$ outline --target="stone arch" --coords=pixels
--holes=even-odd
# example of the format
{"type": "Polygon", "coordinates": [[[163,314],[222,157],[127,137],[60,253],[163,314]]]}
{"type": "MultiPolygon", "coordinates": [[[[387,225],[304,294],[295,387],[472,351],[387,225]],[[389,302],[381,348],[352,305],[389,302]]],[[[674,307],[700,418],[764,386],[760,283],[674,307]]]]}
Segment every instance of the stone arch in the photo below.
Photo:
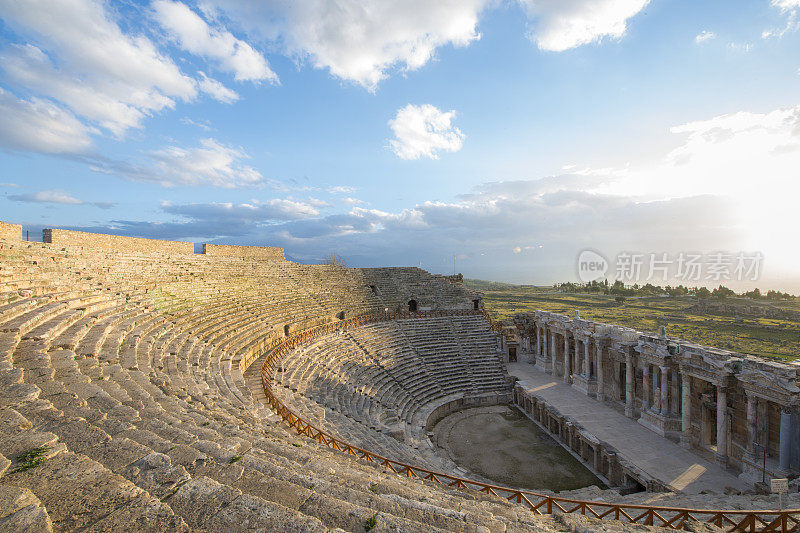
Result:
{"type": "Polygon", "coordinates": [[[416,299],[410,299],[408,303],[408,310],[411,312],[417,312],[418,310],[418,303],[416,299]]]}

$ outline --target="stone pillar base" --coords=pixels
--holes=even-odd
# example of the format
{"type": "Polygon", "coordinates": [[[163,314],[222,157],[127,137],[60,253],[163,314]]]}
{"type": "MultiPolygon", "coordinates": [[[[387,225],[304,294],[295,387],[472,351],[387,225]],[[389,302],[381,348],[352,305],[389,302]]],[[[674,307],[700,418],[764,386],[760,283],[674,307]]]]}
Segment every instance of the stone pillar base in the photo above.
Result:
{"type": "Polygon", "coordinates": [[[769,461],[764,470],[763,459],[747,452],[742,455],[741,464],[742,472],[738,477],[746,482],[760,483],[763,477],[766,483],[772,477],[769,461]]]}
{"type": "Polygon", "coordinates": [[[598,401],[600,402],[604,402],[606,398],[606,394],[604,392],[600,392],[598,391],[595,396],[598,401]]]}
{"type": "Polygon", "coordinates": [[[573,374],[572,386],[582,392],[588,396],[596,396],[596,380],[593,378],[587,378],[586,376],[578,374],[578,375],[573,374]]]}
{"type": "Polygon", "coordinates": [[[685,434],[681,433],[679,442],[681,446],[687,449],[689,449],[692,447],[691,438],[690,436],[685,434]]]}
{"type": "Polygon", "coordinates": [[[716,453],[714,453],[714,462],[719,465],[723,467],[723,468],[727,466],[728,462],[728,457],[727,455],[723,455],[716,453]]]}
{"type": "Polygon", "coordinates": [[[640,424],[663,437],[671,438],[675,441],[679,440],[680,436],[680,426],[681,422],[678,418],[663,415],[659,412],[655,412],[651,410],[643,409],[638,420],[640,424]]]}
{"type": "Polygon", "coordinates": [[[629,418],[634,418],[634,409],[632,405],[626,403],[625,408],[625,416],[629,418]]]}
{"type": "Polygon", "coordinates": [[[549,374],[552,372],[552,361],[548,359],[545,359],[541,357],[537,357],[535,361],[535,366],[542,371],[549,374]]]}

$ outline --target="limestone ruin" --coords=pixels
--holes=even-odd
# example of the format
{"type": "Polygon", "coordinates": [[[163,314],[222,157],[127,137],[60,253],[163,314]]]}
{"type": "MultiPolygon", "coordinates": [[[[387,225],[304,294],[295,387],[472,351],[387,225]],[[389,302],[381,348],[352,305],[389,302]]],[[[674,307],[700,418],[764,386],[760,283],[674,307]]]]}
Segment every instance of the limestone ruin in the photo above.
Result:
{"type": "MultiPolygon", "coordinates": [[[[663,329],[656,335],[582,319],[577,315],[573,318],[538,310],[535,314],[519,314],[515,319],[523,346],[532,352],[531,364],[598,401],[615,406],[628,417],[658,434],[715,461],[719,465],[739,472],[742,479],[753,482],[774,477],[793,477],[800,469],[799,362],[782,363],[699,345],[666,335],[663,329]]],[[[612,477],[606,460],[599,468],[612,477]]],[[[595,445],[592,454],[602,455],[595,445]]]]}
{"type": "MultiPolygon", "coordinates": [[[[645,512],[634,525],[606,520],[639,508],[633,489],[680,491],[627,458],[625,449],[613,450],[545,396],[545,391],[565,390],[614,414],[616,406],[642,422],[637,426],[668,446],[676,439],[701,451],[714,451],[720,462],[752,476],[757,445],[766,446],[769,476],[792,474],[796,466],[796,366],[743,357],[672,339],[545,313],[518,317],[518,340],[509,342],[485,314],[481,298],[463,287],[460,277],[435,276],[417,268],[347,268],[286,262],[282,248],[211,246],[195,255],[193,244],[45,229],[43,243],[22,241],[20,226],[0,222],[0,531],[244,531],[365,531],[509,531],[618,530],[719,520],[699,511],[661,511],[663,525],[645,512]],[[432,422],[462,408],[515,402],[617,490],[553,496],[471,483],[468,475],[440,454],[429,439],[432,422]],[[597,518],[549,514],[580,498],[599,500],[576,507],[597,518]],[[535,391],[531,380],[556,378],[561,386],[535,391]],[[605,506],[616,513],[587,511],[605,506]]],[[[800,519],[799,513],[731,511],[723,516],[744,524],[800,519]]],[[[719,486],[717,506],[742,509],[753,496],[724,496],[719,486]]],[[[664,507],[691,493],[664,492],[664,507]]],[[[772,500],[758,504],[762,510],[777,507],[772,500]]]]}

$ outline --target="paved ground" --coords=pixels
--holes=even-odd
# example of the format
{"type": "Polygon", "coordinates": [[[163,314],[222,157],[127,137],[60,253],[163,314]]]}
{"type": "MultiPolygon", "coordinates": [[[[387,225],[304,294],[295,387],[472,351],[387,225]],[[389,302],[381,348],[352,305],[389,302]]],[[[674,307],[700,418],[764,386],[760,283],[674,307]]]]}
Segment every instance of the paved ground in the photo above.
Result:
{"type": "Polygon", "coordinates": [[[440,421],[434,428],[436,443],[444,448],[441,453],[447,453],[454,462],[474,474],[498,484],[532,490],[550,490],[555,491],[572,490],[594,485],[605,488],[602,482],[548,434],[520,412],[505,405],[497,405],[468,409],[452,414],[440,421]]]}
{"type": "Polygon", "coordinates": [[[533,391],[548,403],[556,407],[560,413],[570,417],[599,439],[610,444],[623,456],[653,477],[662,481],[688,494],[696,494],[706,489],[720,493],[729,485],[743,491],[752,487],[717,465],[703,459],[691,452],[643,427],[635,421],[589,397],[527,363],[512,363],[507,366],[510,374],[516,376],[526,390],[533,391]]]}

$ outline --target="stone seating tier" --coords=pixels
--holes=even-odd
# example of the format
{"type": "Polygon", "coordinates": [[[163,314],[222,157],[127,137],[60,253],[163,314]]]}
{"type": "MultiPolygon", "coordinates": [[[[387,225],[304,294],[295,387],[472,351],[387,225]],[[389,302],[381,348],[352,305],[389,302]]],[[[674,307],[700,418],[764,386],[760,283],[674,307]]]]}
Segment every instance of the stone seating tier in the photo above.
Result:
{"type": "MultiPolygon", "coordinates": [[[[17,241],[0,242],[0,530],[184,531],[195,530],[238,531],[243,529],[325,531],[336,528],[361,532],[367,519],[375,515],[379,530],[488,531],[557,530],[554,522],[490,495],[444,489],[437,485],[400,479],[382,469],[289,434],[245,383],[244,371],[266,347],[285,336],[284,325],[294,331],[335,320],[338,312],[376,311],[405,305],[406,294],[445,282],[416,269],[403,269],[393,282],[392,270],[327,272],[335,267],[311,267],[275,262],[183,255],[114,252],[17,241]],[[41,463],[24,469],[20,455],[39,449],[41,463]],[[413,291],[403,285],[417,276],[413,291]],[[379,296],[369,286],[383,284],[379,296]]],[[[429,379],[413,379],[412,366],[392,362],[392,353],[413,362],[425,359],[407,340],[385,341],[386,353],[373,353],[374,372],[355,375],[361,382],[383,376],[355,390],[336,382],[335,374],[313,381],[308,394],[329,399],[324,421],[344,437],[412,460],[415,449],[372,427],[419,412],[425,399],[443,394],[437,374],[424,370],[429,379]]],[[[454,301],[459,293],[449,286],[431,291],[454,301]]],[[[347,353],[334,363],[338,372],[352,373],[354,366],[343,366],[347,353]]],[[[310,367],[297,376],[298,383],[307,383],[316,370],[310,367]]],[[[470,305],[470,295],[461,291],[461,308],[470,305]]],[[[406,326],[392,324],[392,340],[406,326]]],[[[353,337],[339,339],[359,351],[353,337]]],[[[322,405],[306,397],[309,407],[322,405]]]]}
{"type": "Polygon", "coordinates": [[[503,364],[497,355],[495,337],[486,319],[480,316],[450,316],[435,318],[415,318],[371,324],[324,336],[286,354],[275,382],[282,390],[282,401],[313,423],[352,444],[372,441],[371,451],[403,461],[416,456],[419,463],[419,440],[426,440],[420,428],[427,422],[421,415],[452,396],[470,397],[492,392],[503,393],[507,388],[503,364]],[[354,423],[342,424],[336,415],[343,415],[354,423]],[[405,448],[398,448],[398,439],[403,442],[405,448]]]}

